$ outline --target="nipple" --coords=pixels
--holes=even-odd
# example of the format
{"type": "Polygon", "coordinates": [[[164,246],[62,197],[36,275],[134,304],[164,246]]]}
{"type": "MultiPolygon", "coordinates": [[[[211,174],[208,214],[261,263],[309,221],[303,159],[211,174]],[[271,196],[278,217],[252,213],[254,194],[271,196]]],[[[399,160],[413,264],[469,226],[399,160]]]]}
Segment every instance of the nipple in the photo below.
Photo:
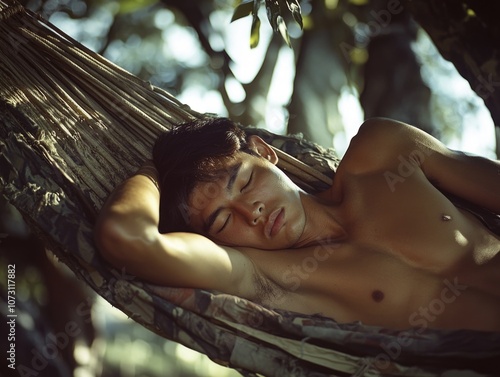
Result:
{"type": "Polygon", "coordinates": [[[446,214],[442,214],[441,216],[441,220],[447,222],[452,220],[451,216],[446,214]]]}
{"type": "Polygon", "coordinates": [[[382,291],[378,290],[374,290],[371,295],[373,300],[376,302],[381,302],[384,298],[384,293],[382,291]]]}

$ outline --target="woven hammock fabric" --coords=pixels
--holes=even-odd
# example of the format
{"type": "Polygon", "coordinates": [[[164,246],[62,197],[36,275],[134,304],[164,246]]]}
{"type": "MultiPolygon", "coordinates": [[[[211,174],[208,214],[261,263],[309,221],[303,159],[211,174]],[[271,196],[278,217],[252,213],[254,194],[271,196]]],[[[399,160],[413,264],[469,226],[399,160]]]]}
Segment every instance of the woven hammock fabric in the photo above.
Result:
{"type": "MultiPolygon", "coordinates": [[[[171,126],[198,117],[209,116],[196,113],[164,91],[137,78],[82,46],[50,24],[13,1],[0,0],[0,192],[20,211],[33,232],[73,271],[99,294],[139,323],[166,338],[176,341],[205,354],[218,363],[236,368],[246,375],[287,376],[376,376],[380,375],[419,376],[454,375],[453,370],[474,370],[479,377],[499,370],[500,334],[469,331],[444,331],[413,329],[404,332],[365,326],[359,323],[340,324],[329,318],[272,310],[237,297],[200,290],[163,287],[148,284],[106,264],[95,249],[92,233],[95,217],[103,202],[116,185],[135,171],[142,161],[150,157],[151,147],[158,134],[171,126]]],[[[261,134],[280,151],[281,168],[300,184],[310,190],[320,190],[329,184],[338,161],[332,153],[295,137],[279,137],[262,131],[248,130],[261,134]]]]}

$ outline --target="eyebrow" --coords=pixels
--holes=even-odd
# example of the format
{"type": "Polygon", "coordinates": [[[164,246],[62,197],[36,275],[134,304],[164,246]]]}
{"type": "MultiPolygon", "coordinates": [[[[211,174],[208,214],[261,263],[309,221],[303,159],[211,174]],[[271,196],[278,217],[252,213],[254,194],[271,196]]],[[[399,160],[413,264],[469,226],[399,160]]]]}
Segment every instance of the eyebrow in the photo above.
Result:
{"type": "MultiPolygon", "coordinates": [[[[229,192],[231,191],[233,187],[240,169],[242,164],[241,162],[240,162],[228,168],[229,178],[226,187],[226,191],[229,192]]],[[[222,207],[219,207],[209,215],[204,225],[204,230],[208,233],[211,229],[216,219],[222,210],[222,207]]]]}

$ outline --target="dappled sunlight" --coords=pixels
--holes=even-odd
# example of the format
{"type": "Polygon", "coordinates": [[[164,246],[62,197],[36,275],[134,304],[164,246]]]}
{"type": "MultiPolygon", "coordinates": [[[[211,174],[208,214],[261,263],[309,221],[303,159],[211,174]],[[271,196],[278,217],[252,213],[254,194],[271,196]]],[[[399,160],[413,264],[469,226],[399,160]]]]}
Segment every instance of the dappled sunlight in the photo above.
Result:
{"type": "Polygon", "coordinates": [[[357,132],[364,119],[363,111],[359,102],[359,95],[355,88],[344,86],[341,92],[338,104],[343,123],[343,130],[333,133],[333,145],[340,158],[344,155],[351,140],[357,132]]]}
{"type": "Polygon", "coordinates": [[[422,63],[421,73],[424,80],[431,89],[432,93],[431,103],[433,120],[440,133],[437,137],[450,148],[469,152],[491,158],[495,158],[495,130],[491,116],[483,101],[472,89],[470,85],[457,71],[451,62],[444,60],[425,32],[420,31],[414,49],[422,63]]]}
{"type": "Polygon", "coordinates": [[[465,247],[469,244],[469,242],[465,236],[458,230],[454,230],[454,236],[455,240],[460,246],[465,247]]]}
{"type": "Polygon", "coordinates": [[[190,107],[201,113],[210,113],[217,114],[221,116],[227,116],[227,110],[226,110],[220,93],[214,90],[210,91],[206,91],[204,87],[200,85],[193,84],[193,85],[186,87],[184,91],[177,96],[177,97],[181,102],[188,103],[190,107]]]}
{"type": "Polygon", "coordinates": [[[194,29],[179,25],[174,24],[162,30],[163,44],[163,54],[165,59],[174,59],[180,64],[184,65],[187,67],[198,67],[207,63],[207,56],[203,53],[196,35],[194,29]]]}
{"type": "MultiPolygon", "coordinates": [[[[149,19],[152,23],[151,33],[134,34],[133,29],[128,32],[126,38],[116,38],[108,42],[104,55],[122,67],[141,76],[147,73],[153,83],[159,85],[175,83],[180,77],[179,66],[184,72],[183,86],[177,88],[176,96],[196,110],[230,116],[233,110],[239,115],[246,117],[241,111],[254,112],[253,118],[262,119],[252,124],[279,134],[285,133],[289,117],[286,107],[290,103],[296,74],[294,62],[297,51],[284,46],[278,55],[266,95],[249,97],[245,86],[253,81],[264,63],[273,34],[267,24],[260,27],[260,43],[255,49],[250,48],[248,40],[250,31],[251,17],[245,17],[231,23],[230,19],[234,8],[227,6],[214,9],[210,14],[209,21],[213,32],[208,35],[209,42],[214,51],[225,51],[231,59],[230,69],[233,77],[229,76],[221,83],[215,66],[212,74],[208,65],[209,60],[192,28],[186,26],[173,11],[167,8],[143,9],[137,6],[138,11],[134,18],[136,25],[149,19]],[[228,97],[233,104],[241,104],[228,111],[223,97],[214,93],[224,86],[228,97]]],[[[413,47],[422,64],[421,71],[422,77],[432,91],[431,104],[432,121],[439,133],[438,138],[451,148],[494,158],[495,138],[493,123],[491,117],[482,100],[471,90],[469,83],[459,75],[453,65],[442,58],[424,32],[419,32],[418,38],[413,47]]],[[[103,38],[111,26],[114,17],[124,17],[118,1],[104,3],[94,10],[85,18],[71,18],[64,11],[56,11],[49,20],[93,50],[98,51],[107,43],[103,38]]],[[[354,82],[341,91],[337,104],[341,118],[341,125],[336,118],[330,120],[335,123],[330,140],[322,140],[321,144],[326,147],[335,147],[341,157],[364,118],[363,111],[358,100],[358,90],[354,82]]],[[[358,28],[366,25],[351,13],[345,11],[344,16],[355,19],[350,23],[358,28]]],[[[82,13],[80,2],[71,1],[77,15],[82,13]]],[[[306,19],[311,11],[309,4],[304,4],[303,14],[306,19]]],[[[291,23],[290,28],[292,37],[297,38],[302,33],[295,33],[291,23]]],[[[265,10],[262,6],[258,17],[266,19],[265,10]]],[[[331,11],[338,10],[337,2],[331,11]]]]}
{"type": "MultiPolygon", "coordinates": [[[[267,47],[271,40],[272,34],[271,30],[266,27],[261,27],[260,38],[260,43],[256,48],[252,49],[248,42],[251,20],[249,17],[238,20],[232,23],[230,21],[232,13],[232,9],[227,9],[224,21],[220,23],[217,27],[222,32],[224,37],[225,49],[232,60],[231,71],[238,80],[243,83],[249,83],[254,79],[261,67],[266,56],[267,51],[267,47]]],[[[266,17],[265,10],[261,8],[261,17],[266,17]]],[[[219,20],[223,20],[221,17],[219,20]]]]}
{"type": "Polygon", "coordinates": [[[92,352],[97,352],[99,356],[103,377],[120,375],[127,376],[166,376],[184,376],[199,377],[206,376],[229,377],[236,377],[241,375],[233,370],[214,363],[206,356],[177,343],[159,337],[130,319],[120,311],[112,306],[102,298],[98,298],[93,308],[93,316],[97,330],[100,335],[100,339],[96,340],[93,350],[87,350],[77,349],[80,358],[90,360],[92,352]]]}

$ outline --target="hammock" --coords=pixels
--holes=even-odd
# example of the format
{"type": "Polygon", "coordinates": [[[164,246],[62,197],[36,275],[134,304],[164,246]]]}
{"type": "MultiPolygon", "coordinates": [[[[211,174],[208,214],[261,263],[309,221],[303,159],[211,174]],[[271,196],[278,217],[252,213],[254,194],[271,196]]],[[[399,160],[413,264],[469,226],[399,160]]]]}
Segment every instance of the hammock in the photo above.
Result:
{"type": "MultiPolygon", "coordinates": [[[[249,376],[376,376],[380,375],[415,376],[453,375],[453,370],[475,371],[477,376],[499,372],[500,334],[471,331],[441,331],[426,329],[399,331],[367,326],[360,323],[340,324],[332,319],[270,309],[237,297],[200,290],[164,287],[148,284],[113,268],[103,261],[94,245],[92,231],[96,214],[106,198],[116,185],[135,171],[143,160],[150,157],[150,149],[158,134],[170,126],[193,118],[211,116],[196,113],[164,91],[135,77],[79,44],[52,25],[11,0],[0,0],[0,191],[21,213],[33,232],[82,280],[113,305],[153,332],[205,354],[218,363],[234,368],[249,376]]],[[[297,137],[284,137],[253,129],[247,130],[264,136],[280,153],[280,167],[307,190],[320,190],[329,185],[338,160],[333,154],[297,137]]]]}

